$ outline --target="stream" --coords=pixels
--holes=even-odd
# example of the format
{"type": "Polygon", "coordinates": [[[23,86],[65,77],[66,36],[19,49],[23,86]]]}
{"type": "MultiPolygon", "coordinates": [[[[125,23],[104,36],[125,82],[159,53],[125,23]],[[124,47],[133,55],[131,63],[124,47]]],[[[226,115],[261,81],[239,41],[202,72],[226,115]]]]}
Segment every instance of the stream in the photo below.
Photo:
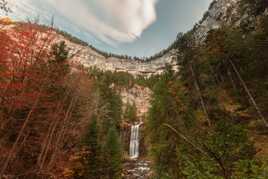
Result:
{"type": "Polygon", "coordinates": [[[146,160],[139,158],[139,143],[140,137],[139,139],[140,131],[140,127],[142,124],[143,123],[139,123],[131,126],[130,146],[129,147],[129,160],[128,160],[124,163],[124,167],[123,178],[126,179],[147,179],[150,177],[151,173],[150,162],[146,160]]]}

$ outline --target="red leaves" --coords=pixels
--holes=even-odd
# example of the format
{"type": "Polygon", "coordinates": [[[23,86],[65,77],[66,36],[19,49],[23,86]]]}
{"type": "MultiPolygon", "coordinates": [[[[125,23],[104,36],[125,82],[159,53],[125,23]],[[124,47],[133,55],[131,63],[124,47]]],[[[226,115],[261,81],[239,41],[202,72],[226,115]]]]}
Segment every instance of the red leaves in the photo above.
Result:
{"type": "Polygon", "coordinates": [[[0,103],[4,101],[8,108],[23,108],[23,104],[27,106],[31,105],[36,98],[36,93],[40,92],[40,87],[42,83],[46,80],[47,76],[45,61],[47,61],[51,58],[51,54],[49,49],[54,39],[54,35],[47,29],[45,29],[33,24],[20,24],[8,30],[0,31],[0,103]],[[44,65],[44,69],[40,68],[44,65]]]}
{"type": "Polygon", "coordinates": [[[0,31],[0,65],[6,64],[7,62],[7,60],[10,55],[9,45],[11,45],[15,42],[11,40],[11,39],[6,32],[2,31],[0,31]]]}
{"type": "MultiPolygon", "coordinates": [[[[11,147],[7,156],[0,156],[1,161],[5,161],[3,166],[1,162],[0,173],[0,178],[6,171],[14,156],[19,152],[23,151],[27,154],[36,155],[35,149],[40,149],[42,139],[38,136],[42,136],[50,122],[54,120],[62,121],[65,114],[65,109],[66,99],[65,101],[59,97],[64,90],[62,86],[62,80],[65,76],[59,76],[57,80],[49,78],[53,76],[53,72],[50,68],[49,60],[54,58],[50,50],[52,44],[54,40],[54,34],[50,29],[46,29],[33,24],[20,24],[5,30],[0,31],[0,128],[0,134],[5,134],[6,138],[15,137],[15,140],[7,140],[6,143],[10,143],[11,147]],[[30,134],[23,145],[21,143],[27,134],[30,134]],[[27,150],[20,150],[19,146],[27,146],[27,150]],[[62,110],[58,112],[57,109],[60,103],[62,110]]],[[[21,165],[26,162],[28,166],[31,161],[20,161],[21,165]]],[[[55,72],[58,73],[57,68],[55,68],[55,72]]]]}
{"type": "Polygon", "coordinates": [[[67,140],[70,145],[79,139],[81,131],[87,122],[89,117],[83,117],[84,123],[77,122],[77,116],[71,117],[81,111],[81,115],[90,116],[92,112],[88,112],[89,100],[89,90],[92,84],[87,74],[74,73],[69,76],[69,64],[64,59],[56,60],[57,55],[62,55],[62,53],[53,54],[50,50],[53,42],[55,33],[47,29],[31,24],[21,24],[8,30],[0,31],[0,129],[0,133],[4,135],[4,144],[0,148],[9,148],[8,153],[4,155],[0,155],[1,162],[0,171],[0,178],[5,174],[10,174],[13,176],[26,172],[36,167],[38,174],[45,170],[49,170],[58,169],[58,161],[62,161],[62,157],[59,159],[59,154],[67,156],[67,149],[62,148],[63,144],[65,145],[67,140]],[[77,103],[78,99],[83,99],[83,102],[77,103]],[[81,104],[88,106],[81,108],[81,104]],[[78,108],[79,111],[72,112],[78,108]],[[78,123],[81,126],[77,127],[78,123]]]}

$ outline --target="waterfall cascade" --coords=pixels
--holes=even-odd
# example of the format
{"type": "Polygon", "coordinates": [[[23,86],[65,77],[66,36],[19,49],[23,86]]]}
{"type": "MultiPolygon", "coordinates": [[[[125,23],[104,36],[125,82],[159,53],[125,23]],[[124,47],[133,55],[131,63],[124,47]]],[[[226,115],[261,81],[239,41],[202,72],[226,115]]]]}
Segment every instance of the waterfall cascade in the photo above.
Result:
{"type": "Polygon", "coordinates": [[[139,157],[139,132],[140,126],[142,123],[134,125],[131,126],[131,132],[130,145],[129,154],[131,159],[135,159],[139,157]]]}

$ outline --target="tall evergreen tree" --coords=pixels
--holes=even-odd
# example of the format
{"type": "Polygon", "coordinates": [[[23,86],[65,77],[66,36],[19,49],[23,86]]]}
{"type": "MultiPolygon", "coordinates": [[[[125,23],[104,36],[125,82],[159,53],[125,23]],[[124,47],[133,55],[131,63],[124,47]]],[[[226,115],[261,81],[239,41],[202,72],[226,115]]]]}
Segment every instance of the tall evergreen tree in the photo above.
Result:
{"type": "Polygon", "coordinates": [[[52,52],[55,57],[55,60],[58,62],[62,62],[66,60],[68,56],[69,52],[67,48],[67,46],[65,42],[66,41],[62,41],[58,43],[53,45],[52,48],[52,52]]]}
{"type": "Polygon", "coordinates": [[[98,129],[96,116],[93,116],[92,121],[89,127],[88,132],[85,138],[84,143],[88,150],[88,152],[84,161],[83,162],[85,165],[86,166],[85,178],[92,178],[96,179],[100,178],[99,174],[100,170],[100,147],[98,139],[98,129]]]}
{"type": "Polygon", "coordinates": [[[120,179],[121,177],[122,165],[121,167],[122,159],[122,153],[121,146],[118,133],[117,132],[116,127],[112,126],[109,130],[108,134],[105,148],[106,152],[107,162],[106,160],[107,170],[107,174],[109,179],[120,179]]]}
{"type": "Polygon", "coordinates": [[[148,120],[148,127],[152,151],[151,151],[154,162],[155,178],[159,179],[166,178],[178,178],[177,169],[178,162],[176,156],[176,145],[174,141],[175,140],[167,129],[163,128],[163,124],[166,123],[173,124],[178,123],[177,119],[179,114],[177,109],[176,102],[173,97],[169,88],[170,81],[173,77],[173,73],[169,67],[167,67],[167,71],[158,81],[154,87],[153,91],[154,91],[153,99],[151,102],[151,107],[149,111],[148,120]]]}

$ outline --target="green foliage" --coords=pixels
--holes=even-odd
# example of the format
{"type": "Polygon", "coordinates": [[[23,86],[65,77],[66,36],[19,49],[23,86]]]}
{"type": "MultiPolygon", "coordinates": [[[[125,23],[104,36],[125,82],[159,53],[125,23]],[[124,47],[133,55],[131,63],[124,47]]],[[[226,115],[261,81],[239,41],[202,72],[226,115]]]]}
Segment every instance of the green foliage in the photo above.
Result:
{"type": "Polygon", "coordinates": [[[85,174],[82,176],[86,179],[87,178],[100,178],[101,164],[101,153],[100,151],[101,147],[100,147],[98,135],[99,135],[98,130],[97,121],[96,116],[92,116],[92,121],[90,125],[87,133],[84,139],[83,144],[86,148],[87,149],[87,153],[84,157],[82,161],[83,166],[84,164],[85,170],[85,174]]]}
{"type": "Polygon", "coordinates": [[[242,6],[246,6],[245,5],[249,6],[250,10],[250,12],[254,15],[259,15],[263,13],[268,6],[268,4],[266,0],[242,0],[241,3],[242,6]]]}
{"type": "MultiPolygon", "coordinates": [[[[235,124],[226,120],[222,120],[217,122],[214,131],[207,135],[207,139],[202,143],[204,150],[207,154],[208,159],[207,157],[206,161],[210,161],[210,163],[215,170],[211,170],[210,175],[214,173],[218,173],[225,178],[228,178],[235,175],[233,173],[235,167],[235,163],[242,160],[251,160],[255,153],[253,145],[249,140],[247,134],[244,127],[240,125],[235,124]]],[[[199,164],[202,166],[202,163],[199,164]]]]}
{"type": "MultiPolygon", "coordinates": [[[[53,98],[62,97],[66,94],[64,94],[66,85],[64,82],[67,78],[67,76],[70,72],[70,67],[67,61],[69,50],[66,45],[64,41],[60,42],[55,44],[53,44],[51,48],[52,58],[49,59],[48,63],[41,67],[41,68],[45,68],[51,72],[49,73],[48,74],[47,89],[52,92],[52,91],[55,92],[55,96],[53,96],[53,98]]],[[[45,69],[40,69],[40,71],[44,70],[45,69]]]]}
{"type": "Polygon", "coordinates": [[[176,93],[173,89],[171,83],[171,79],[174,79],[174,75],[172,71],[171,72],[168,67],[166,72],[158,81],[154,86],[153,91],[154,92],[152,101],[151,102],[151,107],[149,111],[148,118],[148,126],[147,130],[149,133],[149,140],[151,144],[151,155],[154,160],[154,164],[155,178],[176,178],[180,177],[179,163],[178,159],[176,155],[177,145],[174,141],[176,140],[169,130],[163,128],[163,124],[165,123],[178,126],[180,125],[184,126],[183,122],[178,119],[183,118],[178,109],[179,104],[176,98],[176,93]]]}
{"type": "Polygon", "coordinates": [[[55,57],[55,60],[58,62],[62,62],[68,58],[68,56],[69,52],[65,43],[65,41],[61,41],[60,43],[56,44],[55,43],[52,47],[52,52],[55,57]]]}
{"type": "Polygon", "coordinates": [[[131,88],[134,84],[135,80],[133,76],[128,73],[122,72],[101,71],[95,68],[90,68],[89,71],[90,76],[99,80],[105,81],[105,83],[112,85],[117,85],[115,86],[122,87],[131,88]]]}
{"type": "MultiPolygon", "coordinates": [[[[252,92],[255,96],[257,103],[259,103],[262,109],[262,112],[266,110],[264,106],[266,103],[263,99],[267,98],[267,90],[265,90],[266,83],[268,78],[268,74],[266,69],[268,68],[267,64],[265,60],[268,56],[267,50],[263,50],[268,46],[265,45],[267,41],[267,37],[265,34],[266,31],[264,27],[254,35],[250,34],[244,35],[243,31],[234,30],[226,28],[227,29],[221,29],[210,33],[208,37],[207,43],[207,47],[206,51],[203,56],[203,60],[199,62],[202,63],[205,61],[213,61],[211,67],[219,79],[228,81],[227,84],[235,91],[230,91],[236,94],[236,96],[243,106],[244,103],[249,105],[248,101],[244,99],[245,92],[241,86],[232,66],[229,62],[230,59],[234,63],[243,79],[246,83],[252,92]]],[[[262,25],[265,26],[265,22],[263,21],[262,25]]],[[[206,74],[210,77],[212,75],[206,74]]]]}
{"type": "Polygon", "coordinates": [[[243,178],[252,179],[266,179],[268,176],[268,165],[263,162],[255,160],[241,160],[237,162],[235,166],[235,176],[232,178],[237,179],[245,179],[243,178]]]}
{"type": "Polygon", "coordinates": [[[95,88],[96,92],[97,105],[95,110],[95,114],[92,119],[92,121],[87,134],[82,142],[83,146],[84,146],[88,149],[88,153],[83,163],[86,167],[82,177],[86,178],[115,178],[113,179],[120,178],[121,174],[122,152],[122,147],[120,143],[119,133],[122,113],[122,104],[120,96],[116,94],[114,90],[110,87],[109,83],[105,79],[105,77],[99,79],[96,84],[95,88]]]}
{"type": "Polygon", "coordinates": [[[59,78],[63,76],[64,76],[70,72],[69,63],[68,65],[67,60],[69,53],[69,48],[68,50],[66,43],[65,45],[65,41],[61,41],[61,42],[54,44],[51,48],[53,56],[53,58],[49,60],[49,66],[48,68],[53,72],[54,72],[53,76],[59,78]]]}
{"type": "Polygon", "coordinates": [[[124,114],[124,120],[125,120],[131,123],[135,122],[137,119],[137,109],[134,103],[133,105],[132,105],[128,103],[127,105],[126,103],[126,108],[124,114]]]}
{"type": "Polygon", "coordinates": [[[100,98],[99,99],[100,107],[105,111],[99,111],[100,117],[100,119],[103,123],[104,130],[102,132],[107,133],[109,126],[113,124],[119,129],[120,124],[122,115],[122,102],[120,97],[115,91],[112,87],[107,76],[102,77],[104,78],[99,78],[97,84],[97,91],[100,98]]]}
{"type": "Polygon", "coordinates": [[[116,179],[120,179],[121,178],[122,162],[122,153],[121,144],[119,138],[119,136],[115,127],[116,126],[111,126],[108,132],[107,139],[105,146],[105,151],[107,171],[109,177],[108,178],[116,179]]]}
{"type": "Polygon", "coordinates": [[[267,164],[255,158],[256,153],[253,142],[250,140],[248,128],[247,121],[242,121],[243,115],[247,114],[251,120],[256,120],[256,111],[246,96],[245,88],[241,83],[241,78],[247,86],[254,97],[258,105],[263,112],[267,111],[267,81],[268,77],[267,70],[267,63],[263,62],[267,59],[266,41],[267,43],[267,17],[262,17],[266,20],[262,20],[255,33],[248,33],[240,29],[234,29],[226,27],[209,32],[208,36],[203,46],[192,48],[192,41],[190,33],[184,35],[180,40],[178,47],[183,54],[178,62],[182,66],[179,79],[176,74],[169,73],[168,67],[166,73],[158,77],[153,86],[153,97],[148,117],[148,129],[151,146],[151,152],[154,162],[155,174],[155,178],[161,178],[224,179],[265,178],[265,172],[267,169],[267,164]],[[212,124],[209,126],[203,121],[206,111],[212,124]],[[227,105],[234,102],[242,108],[233,109],[227,105]],[[174,130],[163,127],[164,126],[171,126],[174,130]],[[202,108],[201,101],[204,103],[202,108]],[[240,76],[237,75],[237,70],[240,76]]]}
{"type": "MultiPolygon", "coordinates": [[[[258,177],[264,176],[265,165],[262,166],[255,162],[253,158],[255,154],[253,144],[249,141],[246,130],[243,126],[235,124],[226,120],[222,120],[216,123],[215,130],[205,133],[199,129],[195,135],[186,131],[182,134],[181,130],[172,129],[177,135],[177,151],[175,154],[180,165],[176,169],[181,171],[181,177],[202,179],[209,178],[213,179],[217,178],[221,179],[226,178],[243,178],[242,176],[250,175],[258,177]]],[[[162,149],[160,145],[158,145],[156,150],[161,151],[162,149]]],[[[170,164],[169,169],[176,166],[170,164]]],[[[169,157],[168,152],[164,157],[169,157]]],[[[173,153],[173,158],[175,157],[173,153]]]]}
{"type": "Polygon", "coordinates": [[[143,86],[147,87],[151,89],[153,89],[154,85],[156,84],[160,77],[159,75],[154,75],[156,76],[152,76],[148,78],[147,78],[143,76],[139,76],[135,79],[135,83],[141,86],[143,86]]]}
{"type": "MultiPolygon", "coordinates": [[[[121,97],[117,93],[115,87],[115,82],[118,78],[114,74],[107,72],[108,73],[101,72],[97,70],[91,69],[90,76],[95,79],[94,92],[95,101],[94,110],[94,114],[90,125],[87,134],[82,142],[82,148],[85,147],[88,151],[84,160],[83,165],[87,167],[84,168],[83,176],[84,178],[117,179],[121,178],[122,168],[122,148],[119,135],[120,131],[120,126],[123,114],[121,97]]],[[[121,79],[116,82],[121,81],[121,79]]]]}

